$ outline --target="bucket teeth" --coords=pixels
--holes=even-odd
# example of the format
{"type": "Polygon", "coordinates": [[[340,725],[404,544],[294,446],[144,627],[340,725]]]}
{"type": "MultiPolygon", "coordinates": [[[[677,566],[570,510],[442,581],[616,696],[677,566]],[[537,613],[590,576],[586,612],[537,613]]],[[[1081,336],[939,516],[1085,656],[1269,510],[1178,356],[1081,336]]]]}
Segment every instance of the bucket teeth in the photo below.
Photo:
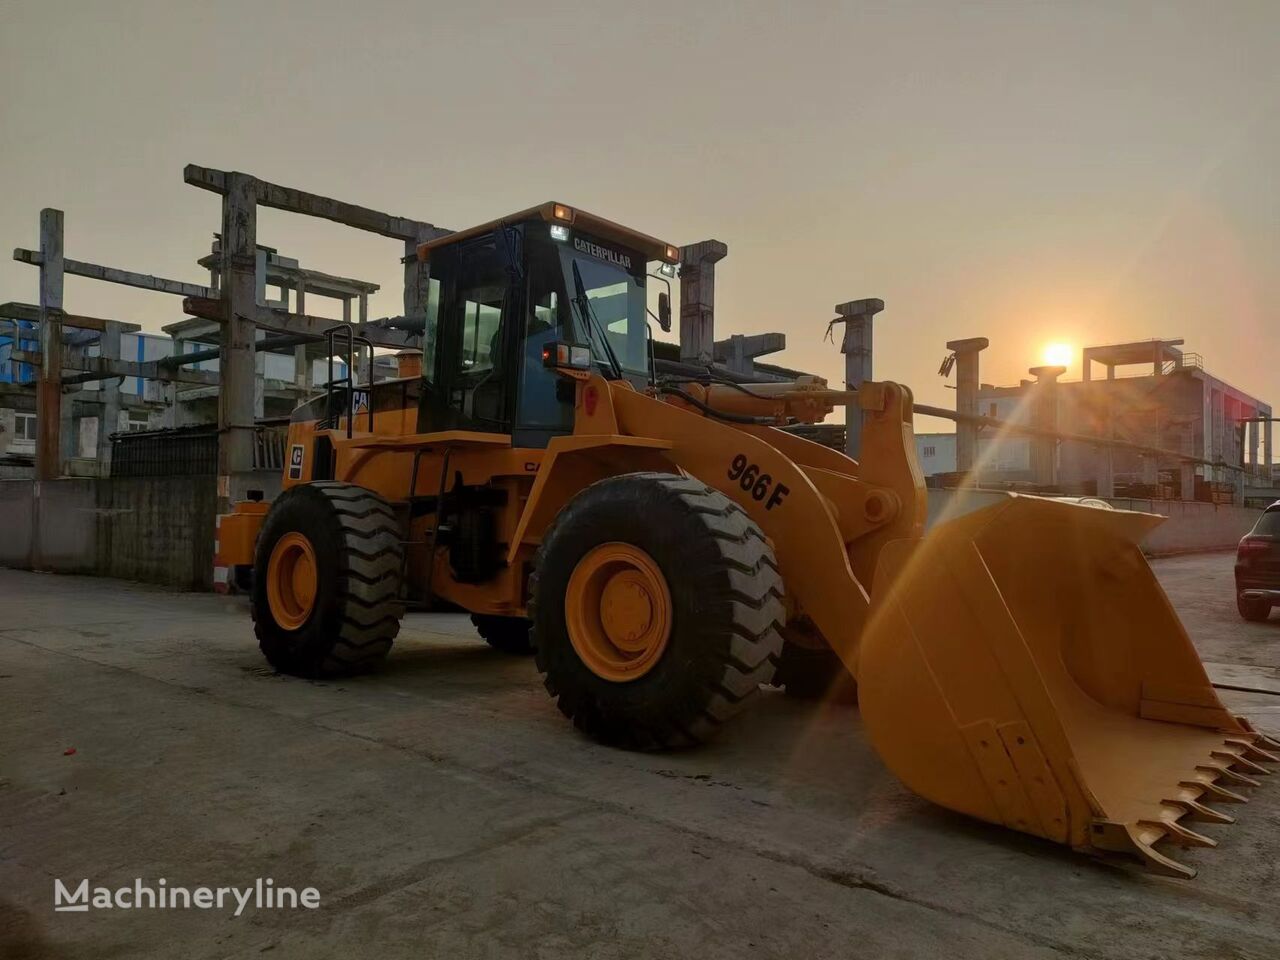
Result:
{"type": "Polygon", "coordinates": [[[1195,800],[1181,799],[1167,799],[1162,801],[1164,804],[1184,809],[1188,819],[1195,821],[1224,824],[1230,824],[1236,822],[1234,817],[1215,810],[1195,800]]]}
{"type": "Polygon", "coordinates": [[[1209,772],[1218,775],[1235,783],[1254,787],[1259,786],[1259,781],[1232,770],[1226,765],[1202,765],[1195,768],[1199,771],[1209,772]]]}
{"type": "Polygon", "coordinates": [[[1226,751],[1212,751],[1211,756],[1215,759],[1219,759],[1231,765],[1237,765],[1253,773],[1263,775],[1270,775],[1270,771],[1251,760],[1238,754],[1226,751]]]}
{"type": "Polygon", "coordinates": [[[1280,751],[1280,740],[1265,734],[1257,733],[1257,743],[1270,749],[1280,751]]]}
{"type": "Polygon", "coordinates": [[[1270,750],[1275,750],[1280,751],[1280,741],[1275,737],[1259,732],[1247,718],[1237,715],[1234,718],[1241,728],[1253,735],[1255,743],[1270,750]]]}
{"type": "Polygon", "coordinates": [[[1228,803],[1248,803],[1247,798],[1216,783],[1199,780],[1188,780],[1180,782],[1179,786],[1186,788],[1198,788],[1215,800],[1228,803]]]}
{"type": "Polygon", "coordinates": [[[1162,821],[1139,821],[1139,826],[1150,827],[1163,830],[1170,841],[1184,847],[1216,847],[1218,841],[1193,831],[1177,822],[1162,821]]]}
{"type": "Polygon", "coordinates": [[[1280,757],[1261,749],[1254,743],[1239,739],[1229,739],[1225,742],[1230,746],[1238,748],[1243,751],[1243,755],[1254,761],[1280,763],[1280,757]]]}

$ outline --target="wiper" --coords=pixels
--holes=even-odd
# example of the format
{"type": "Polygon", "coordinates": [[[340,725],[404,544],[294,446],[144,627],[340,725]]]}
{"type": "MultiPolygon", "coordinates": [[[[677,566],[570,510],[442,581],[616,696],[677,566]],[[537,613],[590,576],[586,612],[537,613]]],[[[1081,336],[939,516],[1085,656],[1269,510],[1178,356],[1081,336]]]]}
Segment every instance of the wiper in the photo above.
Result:
{"type": "Polygon", "coordinates": [[[614,379],[624,379],[623,370],[614,352],[603,327],[596,315],[587,295],[577,262],[573,260],[572,267],[576,294],[574,301],[587,328],[588,338],[593,338],[591,327],[595,327],[612,371],[614,379]]]}

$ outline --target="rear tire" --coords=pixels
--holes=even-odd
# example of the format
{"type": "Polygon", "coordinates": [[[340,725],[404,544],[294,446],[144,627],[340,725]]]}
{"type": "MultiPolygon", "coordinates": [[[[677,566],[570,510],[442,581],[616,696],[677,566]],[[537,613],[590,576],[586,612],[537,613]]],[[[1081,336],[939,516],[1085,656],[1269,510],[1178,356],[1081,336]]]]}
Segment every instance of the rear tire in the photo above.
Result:
{"type": "Polygon", "coordinates": [[[515,655],[527,655],[533,652],[531,633],[531,621],[523,618],[481,614],[472,614],[471,619],[479,634],[489,646],[504,653],[515,655]]]}
{"type": "Polygon", "coordinates": [[[338,482],[316,482],[289,488],[273,504],[264,522],[256,551],[251,610],[262,653],[277,671],[307,677],[337,676],[365,671],[385,659],[397,634],[403,609],[399,596],[402,555],[401,528],[389,504],[377,494],[359,486],[338,482]],[[314,600],[303,622],[290,629],[290,611],[272,611],[268,572],[275,547],[285,537],[309,544],[314,558],[315,578],[314,600]]]}
{"type": "Polygon", "coordinates": [[[536,660],[546,687],[560,709],[581,730],[601,742],[634,749],[656,749],[690,745],[707,739],[758,695],[760,685],[771,681],[782,646],[783,586],[774,555],[761,530],[736,503],[698,480],[662,473],[636,473],[603,480],[581,491],[561,512],[546,535],[535,562],[530,604],[536,660]],[[665,582],[669,619],[663,647],[630,680],[608,679],[586,664],[570,637],[567,595],[578,564],[603,545],[646,558],[665,582]]]}
{"type": "Polygon", "coordinates": [[[1271,607],[1270,601],[1262,598],[1248,598],[1237,596],[1237,602],[1238,612],[1245,621],[1258,622],[1265,621],[1269,618],[1271,607]]]}

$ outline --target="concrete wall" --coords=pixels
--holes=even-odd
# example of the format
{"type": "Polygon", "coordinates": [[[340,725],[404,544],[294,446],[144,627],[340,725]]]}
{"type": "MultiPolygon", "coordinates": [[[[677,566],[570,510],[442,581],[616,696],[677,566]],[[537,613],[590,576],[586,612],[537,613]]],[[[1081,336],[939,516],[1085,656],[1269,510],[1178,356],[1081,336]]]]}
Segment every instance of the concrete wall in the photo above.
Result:
{"type": "Polygon", "coordinates": [[[1235,548],[1242,537],[1251,530],[1261,513],[1261,509],[1186,501],[1163,501],[1115,499],[1110,501],[1117,509],[1127,509],[1161,514],[1169,518],[1149,535],[1143,545],[1144,551],[1151,555],[1159,555],[1235,548]]]}
{"type": "Polygon", "coordinates": [[[65,479],[40,483],[22,480],[0,480],[0,565],[62,573],[93,574],[155,583],[182,589],[212,589],[212,550],[216,495],[215,480],[210,477],[157,477],[153,478],[65,479]]]}
{"type": "MultiPolygon", "coordinates": [[[[1108,501],[1117,509],[1156,513],[1169,518],[1147,537],[1142,548],[1150,557],[1189,552],[1234,549],[1239,541],[1252,527],[1261,513],[1260,509],[1184,501],[1137,500],[1116,498],[1108,501]]],[[[1007,494],[995,491],[929,489],[929,527],[946,518],[959,516],[1000,502],[1007,494]]]]}

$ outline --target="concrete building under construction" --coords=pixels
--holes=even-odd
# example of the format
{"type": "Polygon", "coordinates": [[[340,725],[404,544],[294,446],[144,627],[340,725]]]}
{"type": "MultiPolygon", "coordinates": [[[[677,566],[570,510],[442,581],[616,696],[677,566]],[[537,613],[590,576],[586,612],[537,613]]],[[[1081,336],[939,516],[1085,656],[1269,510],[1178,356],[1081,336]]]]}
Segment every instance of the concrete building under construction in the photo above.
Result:
{"type": "MultiPolygon", "coordinates": [[[[968,482],[985,486],[1020,485],[1077,494],[1239,502],[1246,486],[1269,486],[1272,451],[1271,405],[1209,373],[1200,355],[1181,350],[1183,340],[1151,340],[1095,346],[1082,350],[1082,380],[1062,381],[1063,367],[1032,367],[1032,378],[1008,387],[982,383],[966,392],[962,375],[958,393],[969,393],[971,410],[964,410],[958,394],[957,410],[972,414],[974,421],[959,424],[955,434],[917,434],[917,449],[925,474],[956,482],[968,466],[968,482]],[[975,444],[971,464],[962,463],[966,432],[975,444]],[[1029,429],[1025,432],[983,423],[984,418],[1029,429]],[[1106,445],[1071,436],[1116,440],[1106,445]],[[1058,437],[1033,435],[1034,430],[1059,433],[1058,437]]],[[[977,341],[959,341],[949,344],[962,368],[968,358],[975,374],[977,353],[987,342],[967,354],[956,346],[977,341]]]]}

